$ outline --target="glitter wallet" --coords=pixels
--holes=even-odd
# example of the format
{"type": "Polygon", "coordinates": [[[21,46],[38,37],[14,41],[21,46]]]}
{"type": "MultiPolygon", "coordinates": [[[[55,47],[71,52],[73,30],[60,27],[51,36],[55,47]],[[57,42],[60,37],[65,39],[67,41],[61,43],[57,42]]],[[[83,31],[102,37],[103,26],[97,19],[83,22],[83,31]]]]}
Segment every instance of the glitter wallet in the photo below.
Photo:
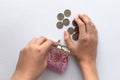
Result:
{"type": "Polygon", "coordinates": [[[47,66],[48,68],[57,72],[63,72],[67,69],[69,56],[70,54],[70,52],[67,48],[67,47],[59,45],[57,46],[59,47],[51,47],[51,48],[48,54],[48,65],[47,66]]]}

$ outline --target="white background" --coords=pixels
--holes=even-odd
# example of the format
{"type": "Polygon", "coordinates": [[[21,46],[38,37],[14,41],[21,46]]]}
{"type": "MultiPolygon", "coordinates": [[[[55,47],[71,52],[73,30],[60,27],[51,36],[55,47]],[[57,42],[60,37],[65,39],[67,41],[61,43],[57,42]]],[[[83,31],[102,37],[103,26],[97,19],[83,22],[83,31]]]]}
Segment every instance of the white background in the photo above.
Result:
{"type": "MultiPolygon", "coordinates": [[[[9,80],[15,69],[19,54],[19,51],[34,37],[45,36],[56,41],[61,38],[62,42],[63,43],[64,43],[63,39],[63,32],[68,28],[63,28],[62,30],[58,30],[56,27],[56,23],[57,21],[56,16],[59,12],[63,12],[65,9],[69,9],[72,11],[72,15],[69,19],[72,21],[75,16],[79,13],[85,13],[89,15],[95,23],[99,33],[98,55],[97,60],[97,66],[100,79],[101,80],[120,80],[120,61],[120,47],[119,49],[120,43],[120,1],[118,0],[0,0],[0,80],[9,80]]],[[[43,74],[40,79],[43,80],[82,80],[80,71],[77,64],[73,58],[71,56],[67,70],[63,73],[59,74],[50,70],[46,70],[43,74]]]]}

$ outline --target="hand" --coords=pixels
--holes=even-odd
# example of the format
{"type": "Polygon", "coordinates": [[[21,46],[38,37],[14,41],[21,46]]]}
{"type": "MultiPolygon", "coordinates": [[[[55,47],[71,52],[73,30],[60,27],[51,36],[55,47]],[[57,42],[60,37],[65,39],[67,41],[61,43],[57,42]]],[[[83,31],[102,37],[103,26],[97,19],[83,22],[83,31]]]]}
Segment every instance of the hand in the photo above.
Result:
{"type": "Polygon", "coordinates": [[[45,38],[46,37],[39,37],[41,38],[36,38],[32,39],[26,47],[22,50],[21,50],[18,62],[15,73],[14,74],[12,78],[12,80],[35,80],[40,76],[47,66],[47,64],[48,54],[47,54],[49,49],[50,49],[51,46],[57,46],[57,43],[54,42],[45,38]]]}
{"type": "Polygon", "coordinates": [[[72,54],[77,60],[79,62],[86,61],[90,62],[88,61],[92,61],[95,62],[96,60],[96,58],[97,44],[98,40],[97,31],[94,24],[93,23],[90,18],[86,15],[79,15],[76,19],[75,17],[75,22],[76,22],[79,28],[79,33],[80,31],[79,36],[79,38],[76,44],[72,42],[72,39],[71,41],[70,36],[68,32],[65,32],[65,40],[69,49],[71,50],[72,54]]]}
{"type": "Polygon", "coordinates": [[[77,42],[75,43],[73,43],[68,32],[65,32],[65,39],[66,43],[72,54],[76,59],[80,65],[83,75],[84,80],[97,80],[96,77],[97,77],[96,62],[97,46],[98,41],[98,37],[97,30],[94,24],[88,16],[84,14],[85,15],[80,15],[82,14],[78,15],[79,16],[74,19],[74,20],[77,24],[79,28],[79,38],[77,42]],[[94,78],[89,77],[91,76],[93,77],[94,75],[94,78]]]}

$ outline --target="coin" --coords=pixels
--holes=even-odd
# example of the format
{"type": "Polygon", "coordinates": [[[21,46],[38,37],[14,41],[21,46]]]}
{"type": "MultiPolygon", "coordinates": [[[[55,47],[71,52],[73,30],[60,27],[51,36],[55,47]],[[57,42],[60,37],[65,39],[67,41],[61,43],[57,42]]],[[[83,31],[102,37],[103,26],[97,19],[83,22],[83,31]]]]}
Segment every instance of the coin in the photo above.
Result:
{"type": "Polygon", "coordinates": [[[77,27],[75,27],[74,30],[75,33],[79,33],[79,28],[77,27]]]}
{"type": "Polygon", "coordinates": [[[63,25],[68,26],[70,23],[69,19],[64,19],[63,21],[63,25]]]}
{"type": "Polygon", "coordinates": [[[79,37],[79,33],[75,33],[72,35],[72,39],[75,41],[77,41],[79,37]]]}
{"type": "Polygon", "coordinates": [[[57,16],[58,21],[59,20],[63,20],[64,18],[64,14],[63,13],[59,13],[57,16]]]}
{"type": "Polygon", "coordinates": [[[74,27],[77,27],[77,24],[73,19],[72,24],[74,27]]]}
{"type": "Polygon", "coordinates": [[[71,15],[71,11],[68,9],[67,8],[64,12],[64,14],[66,17],[70,17],[71,15]]]}
{"type": "Polygon", "coordinates": [[[74,33],[74,29],[71,27],[69,27],[67,31],[70,33],[68,34],[73,34],[74,33]]]}
{"type": "Polygon", "coordinates": [[[61,22],[57,22],[56,26],[57,26],[58,29],[62,29],[63,27],[63,23],[61,22]]]}

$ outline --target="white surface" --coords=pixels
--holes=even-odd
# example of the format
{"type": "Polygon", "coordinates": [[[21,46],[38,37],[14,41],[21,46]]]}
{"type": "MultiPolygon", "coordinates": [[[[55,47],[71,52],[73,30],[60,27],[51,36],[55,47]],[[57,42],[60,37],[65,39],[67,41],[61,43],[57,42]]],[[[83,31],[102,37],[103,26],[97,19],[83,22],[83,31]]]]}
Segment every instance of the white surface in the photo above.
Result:
{"type": "MultiPolygon", "coordinates": [[[[9,80],[13,72],[14,72],[20,50],[34,37],[45,36],[51,39],[55,40],[62,39],[63,41],[63,31],[67,29],[64,28],[63,30],[58,30],[55,25],[57,21],[56,16],[59,12],[63,12],[64,10],[68,8],[72,11],[72,16],[70,17],[71,21],[75,15],[79,13],[87,13],[92,19],[96,25],[99,33],[99,40],[98,51],[97,66],[100,79],[101,80],[120,80],[120,75],[119,77],[120,69],[120,62],[119,64],[120,58],[120,48],[119,50],[120,42],[120,13],[120,8],[119,10],[120,5],[120,1],[118,0],[0,0],[0,80],[9,80]]],[[[61,74],[56,73],[49,70],[46,70],[41,77],[41,80],[82,80],[81,75],[77,66],[77,65],[73,59],[72,57],[69,62],[69,64],[68,68],[65,73],[61,74]]]]}

